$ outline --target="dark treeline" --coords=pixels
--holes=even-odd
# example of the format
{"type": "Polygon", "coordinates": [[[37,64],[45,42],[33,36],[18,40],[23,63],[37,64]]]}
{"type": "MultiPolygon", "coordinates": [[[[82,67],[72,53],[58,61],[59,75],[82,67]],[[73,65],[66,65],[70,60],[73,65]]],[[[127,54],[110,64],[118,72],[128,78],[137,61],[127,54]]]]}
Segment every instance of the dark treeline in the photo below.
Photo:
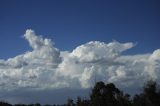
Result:
{"type": "MultiPolygon", "coordinates": [[[[145,85],[143,89],[143,92],[139,94],[135,94],[132,98],[129,94],[127,94],[120,90],[112,83],[106,84],[103,82],[97,82],[91,92],[90,97],[89,99],[84,99],[80,97],[78,97],[76,101],[72,100],[73,99],[68,99],[66,104],[60,105],[42,105],[44,106],[160,106],[160,91],[157,87],[157,85],[155,81],[148,81],[145,85]]],[[[12,105],[6,102],[0,102],[0,106],[42,106],[41,104],[37,103],[38,104],[31,104],[27,105],[23,104],[18,104],[12,105]]]]}

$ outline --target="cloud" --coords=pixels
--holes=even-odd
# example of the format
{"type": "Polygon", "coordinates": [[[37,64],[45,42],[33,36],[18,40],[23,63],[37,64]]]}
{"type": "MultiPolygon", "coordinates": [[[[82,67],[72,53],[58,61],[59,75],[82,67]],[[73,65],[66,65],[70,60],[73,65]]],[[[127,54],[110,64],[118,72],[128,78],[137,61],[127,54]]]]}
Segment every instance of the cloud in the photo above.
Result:
{"type": "Polygon", "coordinates": [[[115,41],[108,43],[97,41],[91,41],[85,44],[80,45],[72,51],[61,51],[54,47],[53,43],[51,39],[47,39],[37,35],[32,29],[28,29],[24,35],[24,37],[32,48],[32,51],[28,51],[23,54],[17,56],[13,58],[10,58],[6,60],[0,60],[0,86],[1,91],[5,89],[10,91],[23,88],[27,89],[36,90],[42,90],[64,88],[80,89],[81,88],[88,88],[92,87],[95,82],[101,80],[106,82],[112,82],[121,88],[127,88],[129,89],[135,87],[139,87],[146,81],[150,79],[155,79],[159,84],[160,80],[160,49],[153,51],[153,53],[140,54],[136,55],[123,55],[123,53],[129,49],[134,48],[135,44],[131,42],[126,43],[122,43],[115,41]]]}
{"type": "Polygon", "coordinates": [[[44,39],[40,36],[36,36],[35,32],[33,30],[29,29],[25,31],[27,32],[24,34],[24,38],[29,42],[30,46],[34,49],[39,49],[43,47],[44,46],[52,47],[53,43],[51,40],[52,39],[44,39]]]}
{"type": "Polygon", "coordinates": [[[106,60],[112,60],[118,56],[120,55],[120,53],[124,51],[133,47],[133,43],[128,43],[122,44],[118,42],[115,41],[108,44],[106,44],[103,42],[96,41],[92,41],[90,42],[89,42],[76,48],[71,54],[74,56],[75,56],[79,59],[78,60],[86,62],[91,62],[105,59],[106,60]]]}

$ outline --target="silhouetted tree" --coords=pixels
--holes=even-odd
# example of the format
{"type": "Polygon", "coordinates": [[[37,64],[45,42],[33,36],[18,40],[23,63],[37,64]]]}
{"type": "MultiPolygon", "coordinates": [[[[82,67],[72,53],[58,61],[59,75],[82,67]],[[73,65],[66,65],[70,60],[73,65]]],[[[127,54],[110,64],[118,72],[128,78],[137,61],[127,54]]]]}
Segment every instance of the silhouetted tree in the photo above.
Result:
{"type": "Polygon", "coordinates": [[[12,105],[6,102],[2,101],[0,102],[0,106],[12,106],[12,105]]]}
{"type": "Polygon", "coordinates": [[[141,94],[137,95],[134,96],[133,103],[135,106],[160,106],[159,100],[160,102],[159,93],[157,87],[157,85],[155,81],[149,80],[151,81],[148,81],[145,85],[143,89],[143,92],[141,94]]]}
{"type": "Polygon", "coordinates": [[[118,106],[132,106],[132,101],[131,103],[130,95],[129,94],[125,94],[121,91],[119,95],[117,96],[118,106]]]}
{"type": "Polygon", "coordinates": [[[75,106],[74,101],[72,99],[68,99],[67,104],[67,106],[75,106]]]}
{"type": "MultiPolygon", "coordinates": [[[[160,106],[160,89],[158,89],[157,84],[156,82],[151,80],[146,83],[143,89],[143,92],[139,94],[137,94],[132,98],[131,99],[129,94],[122,93],[124,92],[120,90],[112,83],[106,84],[105,83],[101,81],[102,82],[97,82],[92,90],[90,97],[91,98],[85,99],[87,98],[83,99],[80,97],[78,97],[76,102],[74,103],[75,102],[71,99],[68,99],[67,104],[59,105],[60,104],[54,105],[43,105],[46,106],[160,106]]],[[[28,104],[30,105],[22,104],[18,104],[12,105],[6,102],[0,102],[0,106],[40,106],[42,105],[38,103],[36,104],[28,104]]]]}
{"type": "Polygon", "coordinates": [[[77,100],[76,105],[79,106],[83,106],[83,104],[81,98],[82,97],[77,97],[77,100]]]}
{"type": "Polygon", "coordinates": [[[113,83],[110,83],[106,85],[105,86],[104,82],[97,82],[95,86],[92,91],[92,93],[90,97],[91,97],[91,105],[94,106],[114,106],[118,105],[117,97],[120,95],[120,90],[118,88],[117,89],[113,83]]]}

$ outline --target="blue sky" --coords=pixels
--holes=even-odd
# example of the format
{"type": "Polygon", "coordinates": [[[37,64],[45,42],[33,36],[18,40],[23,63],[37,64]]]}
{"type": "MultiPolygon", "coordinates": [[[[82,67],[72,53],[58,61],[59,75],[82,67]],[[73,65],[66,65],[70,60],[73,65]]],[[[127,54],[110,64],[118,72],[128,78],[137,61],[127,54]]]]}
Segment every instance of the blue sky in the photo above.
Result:
{"type": "Polygon", "coordinates": [[[160,10],[159,6],[160,4],[159,0],[96,0],[44,0],[16,0],[12,1],[6,0],[1,0],[0,3],[0,52],[0,58],[6,59],[10,57],[13,57],[26,51],[31,49],[28,45],[26,41],[21,38],[24,33],[26,29],[30,28],[34,30],[39,34],[45,37],[50,38],[55,42],[55,46],[61,50],[72,50],[79,45],[85,43],[89,41],[95,40],[107,42],[114,40],[121,42],[126,42],[131,41],[139,44],[135,47],[127,52],[132,54],[145,53],[149,53],[156,49],[160,47],[159,37],[160,35],[160,10]]]}
{"type": "Polygon", "coordinates": [[[121,89],[130,93],[139,92],[146,80],[154,79],[159,85],[160,83],[160,33],[160,0],[0,0],[0,80],[0,90],[1,94],[0,99],[14,103],[31,103],[35,102],[46,103],[63,103],[69,97],[75,97],[79,95],[87,95],[89,91],[95,82],[95,76],[97,81],[112,82],[121,89]],[[74,96],[69,94],[74,91],[74,96]],[[39,97],[35,99],[27,97],[39,97]],[[43,98],[47,95],[49,96],[45,99],[43,98]],[[53,41],[56,46],[53,46],[53,41]]]}

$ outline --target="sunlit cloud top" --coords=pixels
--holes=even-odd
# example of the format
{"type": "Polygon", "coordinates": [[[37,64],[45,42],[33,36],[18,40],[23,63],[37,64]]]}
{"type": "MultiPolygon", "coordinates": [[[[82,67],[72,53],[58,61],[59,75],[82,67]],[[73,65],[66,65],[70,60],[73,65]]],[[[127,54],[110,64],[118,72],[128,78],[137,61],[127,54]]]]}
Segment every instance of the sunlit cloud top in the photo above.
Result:
{"type": "Polygon", "coordinates": [[[81,45],[77,47],[71,51],[61,51],[55,47],[53,41],[50,39],[42,37],[38,35],[32,30],[28,28],[24,35],[25,40],[27,40],[32,49],[31,51],[27,51],[24,53],[13,58],[10,58],[6,60],[0,59],[0,89],[3,90],[5,89],[10,90],[22,88],[31,89],[47,89],[68,88],[72,88],[77,89],[88,88],[92,87],[95,81],[113,82],[120,87],[132,88],[130,87],[140,87],[141,84],[148,80],[153,79],[160,83],[160,49],[153,51],[153,53],[140,54],[136,55],[123,55],[123,52],[128,50],[135,46],[133,42],[121,43],[117,41],[113,41],[109,43],[102,42],[98,41],[91,41],[81,45]]]}

